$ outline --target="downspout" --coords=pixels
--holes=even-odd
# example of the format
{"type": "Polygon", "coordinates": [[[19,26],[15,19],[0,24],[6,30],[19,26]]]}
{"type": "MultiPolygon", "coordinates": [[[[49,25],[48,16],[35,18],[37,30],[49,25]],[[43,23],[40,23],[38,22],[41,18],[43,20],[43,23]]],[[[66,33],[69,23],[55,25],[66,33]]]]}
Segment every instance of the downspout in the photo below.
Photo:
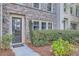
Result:
{"type": "MultiPolygon", "coordinates": [[[[2,40],[2,25],[3,13],[3,4],[1,2],[1,42],[2,40]]],[[[1,47],[2,49],[2,44],[1,47]]]]}

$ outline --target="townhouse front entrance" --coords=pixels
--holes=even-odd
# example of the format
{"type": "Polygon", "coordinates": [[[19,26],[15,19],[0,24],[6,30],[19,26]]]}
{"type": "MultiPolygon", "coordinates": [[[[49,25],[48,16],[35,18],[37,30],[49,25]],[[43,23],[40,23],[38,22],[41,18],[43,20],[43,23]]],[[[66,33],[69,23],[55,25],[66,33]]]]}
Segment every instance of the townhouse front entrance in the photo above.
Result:
{"type": "Polygon", "coordinates": [[[22,16],[16,15],[12,15],[11,18],[11,24],[12,24],[10,28],[11,34],[14,35],[15,38],[12,40],[12,44],[17,44],[26,42],[25,41],[25,26],[24,17],[22,16]]]}
{"type": "Polygon", "coordinates": [[[14,36],[15,37],[13,41],[11,42],[14,43],[21,43],[22,41],[22,18],[20,18],[12,17],[12,33],[14,36]]]}

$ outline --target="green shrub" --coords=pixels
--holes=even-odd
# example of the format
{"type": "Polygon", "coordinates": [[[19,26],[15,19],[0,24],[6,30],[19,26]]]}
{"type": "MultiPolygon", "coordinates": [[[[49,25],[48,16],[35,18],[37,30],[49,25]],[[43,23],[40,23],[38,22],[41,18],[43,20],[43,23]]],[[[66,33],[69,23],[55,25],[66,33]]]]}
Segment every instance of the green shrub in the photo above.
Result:
{"type": "Polygon", "coordinates": [[[47,44],[48,43],[48,39],[46,37],[45,33],[40,32],[36,31],[38,32],[33,32],[32,36],[33,34],[32,39],[32,44],[36,46],[42,46],[47,44]]]}
{"type": "Polygon", "coordinates": [[[14,37],[13,35],[9,34],[4,34],[2,37],[1,43],[2,47],[2,49],[6,49],[10,48],[10,44],[12,41],[14,37]]]}
{"type": "Polygon", "coordinates": [[[55,56],[67,56],[71,55],[72,51],[72,45],[68,43],[70,42],[66,41],[65,41],[61,38],[57,39],[59,40],[53,41],[52,48],[53,52],[55,56]]]}
{"type": "Polygon", "coordinates": [[[73,43],[77,42],[79,40],[76,41],[76,38],[79,38],[79,31],[73,30],[65,30],[64,32],[64,30],[60,33],[63,33],[61,35],[63,40],[68,41],[71,43],[73,43]]]}
{"type": "Polygon", "coordinates": [[[33,31],[32,32],[32,36],[31,34],[32,39],[33,40],[31,40],[34,45],[36,45],[41,46],[52,42],[53,41],[58,40],[59,37],[62,37],[63,40],[68,41],[70,42],[68,43],[73,43],[78,42],[79,44],[79,38],[78,40],[79,36],[79,31],[71,30],[35,30],[33,31]],[[77,39],[76,40],[76,38],[77,38],[77,39]],[[45,41],[46,41],[46,42],[45,43],[45,41]]]}

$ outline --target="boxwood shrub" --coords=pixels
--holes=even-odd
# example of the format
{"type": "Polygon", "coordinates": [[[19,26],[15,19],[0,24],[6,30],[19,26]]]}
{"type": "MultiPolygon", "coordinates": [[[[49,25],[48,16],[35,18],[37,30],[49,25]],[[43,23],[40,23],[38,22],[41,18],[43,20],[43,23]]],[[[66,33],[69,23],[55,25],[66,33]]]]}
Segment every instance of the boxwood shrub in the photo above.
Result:
{"type": "Polygon", "coordinates": [[[32,32],[31,38],[32,44],[34,44],[36,46],[43,46],[51,42],[52,41],[58,40],[59,37],[62,37],[62,39],[70,42],[70,43],[79,42],[79,38],[78,40],[79,36],[79,31],[73,30],[35,30],[33,31],[32,32]],[[77,39],[76,40],[76,38],[77,38],[77,39]]]}

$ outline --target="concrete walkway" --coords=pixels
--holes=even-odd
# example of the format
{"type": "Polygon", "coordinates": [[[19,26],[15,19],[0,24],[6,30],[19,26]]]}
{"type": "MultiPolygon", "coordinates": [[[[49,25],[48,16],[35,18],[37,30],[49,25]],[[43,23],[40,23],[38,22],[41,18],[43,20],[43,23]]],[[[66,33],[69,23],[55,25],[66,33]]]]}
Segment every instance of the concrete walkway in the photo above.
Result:
{"type": "Polygon", "coordinates": [[[24,43],[23,46],[14,48],[12,46],[12,49],[15,54],[15,56],[39,56],[39,54],[38,53],[34,51],[26,45],[24,43]]]}

